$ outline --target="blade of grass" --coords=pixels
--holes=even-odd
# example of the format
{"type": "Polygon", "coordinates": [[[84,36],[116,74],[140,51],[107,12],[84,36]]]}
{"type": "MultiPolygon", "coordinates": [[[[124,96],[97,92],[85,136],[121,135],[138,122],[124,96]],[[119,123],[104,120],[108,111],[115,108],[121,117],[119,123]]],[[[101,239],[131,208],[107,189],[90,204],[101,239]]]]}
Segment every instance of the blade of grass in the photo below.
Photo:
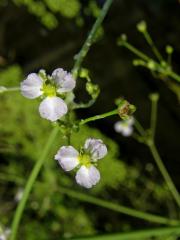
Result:
{"type": "Polygon", "coordinates": [[[121,233],[104,235],[100,236],[88,237],[76,238],[72,238],[75,240],[143,240],[149,238],[170,236],[173,237],[179,237],[180,235],[180,227],[168,227],[166,228],[157,228],[145,230],[135,231],[128,233],[121,233]]]}

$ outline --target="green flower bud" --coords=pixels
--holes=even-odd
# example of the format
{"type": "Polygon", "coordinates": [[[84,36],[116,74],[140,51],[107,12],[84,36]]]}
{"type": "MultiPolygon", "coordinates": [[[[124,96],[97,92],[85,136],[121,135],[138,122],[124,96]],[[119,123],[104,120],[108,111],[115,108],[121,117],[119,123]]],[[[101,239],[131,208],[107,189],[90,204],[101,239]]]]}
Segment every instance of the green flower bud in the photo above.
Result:
{"type": "Polygon", "coordinates": [[[155,62],[153,60],[149,60],[151,61],[148,61],[147,66],[150,70],[155,70],[156,68],[155,62]]]}
{"type": "Polygon", "coordinates": [[[168,45],[166,47],[166,53],[168,54],[172,54],[174,50],[172,46],[168,45]]]}
{"type": "Polygon", "coordinates": [[[127,41],[127,35],[126,34],[122,34],[117,40],[117,45],[120,45],[118,46],[123,45],[123,43],[127,41]]]}
{"type": "Polygon", "coordinates": [[[146,62],[140,59],[134,59],[133,61],[133,65],[136,66],[145,66],[146,64],[146,62]]]}
{"type": "Polygon", "coordinates": [[[80,71],[79,76],[82,78],[87,78],[85,79],[89,78],[89,70],[85,68],[82,68],[80,71]]]}
{"type": "Polygon", "coordinates": [[[149,95],[150,100],[153,101],[158,101],[159,99],[159,94],[157,93],[153,93],[149,95]]]}
{"type": "Polygon", "coordinates": [[[145,21],[144,20],[140,22],[137,24],[137,29],[138,31],[143,33],[144,32],[147,30],[147,25],[145,21]]]}
{"type": "Polygon", "coordinates": [[[96,99],[98,96],[100,92],[99,86],[96,84],[90,83],[92,82],[87,82],[86,85],[86,90],[90,96],[94,99],[96,99]]]}
{"type": "Polygon", "coordinates": [[[45,82],[47,79],[46,71],[44,69],[40,69],[38,73],[38,74],[45,82]]]}

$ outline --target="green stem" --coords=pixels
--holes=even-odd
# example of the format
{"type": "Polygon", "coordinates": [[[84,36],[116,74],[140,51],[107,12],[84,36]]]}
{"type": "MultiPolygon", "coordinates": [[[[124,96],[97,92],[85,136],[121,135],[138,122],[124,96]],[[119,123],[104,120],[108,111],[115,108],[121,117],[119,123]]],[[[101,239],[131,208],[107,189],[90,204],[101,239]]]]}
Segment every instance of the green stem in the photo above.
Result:
{"type": "Polygon", "coordinates": [[[116,109],[114,110],[113,110],[109,112],[99,115],[98,115],[84,119],[85,120],[82,119],[79,124],[80,125],[82,125],[92,121],[94,121],[108,117],[114,115],[118,114],[118,110],[116,109]]]}
{"type": "Polygon", "coordinates": [[[73,110],[77,109],[88,108],[92,106],[96,101],[96,99],[90,99],[92,100],[88,100],[90,101],[86,103],[74,103],[72,108],[73,110]]]}
{"type": "Polygon", "coordinates": [[[179,237],[180,235],[180,227],[168,227],[164,228],[158,228],[143,230],[135,231],[127,233],[122,233],[110,234],[99,236],[90,237],[76,238],[72,238],[75,240],[145,240],[154,238],[159,237],[179,237]]]}
{"type": "Polygon", "coordinates": [[[140,123],[136,118],[135,121],[134,125],[141,136],[144,136],[146,133],[144,129],[140,123]]]}
{"type": "Polygon", "coordinates": [[[180,75],[179,75],[172,71],[170,71],[169,70],[168,75],[174,79],[175,80],[179,82],[180,82],[180,75]]]}
{"type": "Polygon", "coordinates": [[[77,78],[79,70],[83,60],[87,54],[90,48],[93,43],[95,37],[98,29],[101,25],[111,5],[113,1],[114,0],[106,0],[106,1],[100,13],[100,14],[97,19],[87,38],[80,51],[76,56],[76,61],[72,71],[74,75],[75,78],[77,78]]]}
{"type": "Polygon", "coordinates": [[[172,64],[172,54],[168,54],[167,61],[169,66],[173,65],[172,64]]]}
{"type": "Polygon", "coordinates": [[[163,176],[166,183],[174,198],[179,207],[180,207],[180,197],[179,193],[176,188],[168,172],[165,167],[161,158],[155,145],[153,144],[155,143],[150,143],[152,144],[148,144],[148,146],[157,165],[162,175],[163,176]]]}
{"type": "Polygon", "coordinates": [[[6,91],[10,91],[8,92],[13,91],[19,91],[20,89],[20,87],[9,87],[9,89],[8,87],[6,91]]]}
{"type": "Polygon", "coordinates": [[[125,47],[137,56],[146,61],[151,61],[153,60],[141,51],[139,50],[129,43],[125,41],[124,43],[123,41],[123,46],[125,47]]]}
{"type": "Polygon", "coordinates": [[[8,87],[0,86],[0,93],[9,92],[15,91],[19,91],[20,89],[20,87],[8,87]]]}
{"type": "Polygon", "coordinates": [[[136,210],[114,203],[107,201],[94,197],[90,196],[86,194],[82,193],[72,190],[62,187],[60,187],[59,191],[64,194],[69,195],[67,196],[72,197],[81,201],[86,202],[105,208],[133,217],[145,220],[156,223],[168,225],[176,225],[180,224],[180,223],[178,220],[170,219],[163,217],[151,214],[136,210]]]}
{"type": "MultiPolygon", "coordinates": [[[[149,57],[145,54],[139,50],[129,43],[125,41],[121,44],[125,47],[130,51],[135,54],[135,55],[139,57],[145,61],[150,62],[148,61],[154,62],[154,63],[157,67],[157,69],[162,69],[162,66],[157,62],[151,58],[149,57]]],[[[170,70],[166,73],[167,75],[168,76],[177,81],[180,82],[180,75],[176,74],[174,71],[170,70]]],[[[158,71],[161,73],[163,72],[158,71]]]]}
{"type": "Polygon", "coordinates": [[[40,158],[39,159],[36,163],[29,177],[24,190],[23,196],[17,208],[13,219],[11,231],[10,240],[15,240],[16,238],[17,232],[22,215],[23,212],[31,190],[34,183],[38,175],[43,164],[46,159],[52,145],[55,140],[56,137],[58,132],[58,127],[54,128],[44,148],[40,158]]]}
{"type": "Polygon", "coordinates": [[[150,95],[151,105],[151,120],[150,122],[151,136],[154,141],[155,132],[156,130],[157,116],[157,106],[158,108],[157,104],[159,97],[160,96],[156,93],[154,93],[150,95]]]}
{"type": "Polygon", "coordinates": [[[149,44],[153,51],[155,55],[160,62],[163,61],[163,58],[158,50],[155,45],[150,35],[147,31],[144,31],[143,34],[148,44],[149,44]]]}
{"type": "MultiPolygon", "coordinates": [[[[178,225],[180,223],[178,220],[174,219],[170,219],[160,216],[154,215],[156,214],[151,214],[136,210],[114,203],[110,203],[104,200],[94,197],[72,190],[66,188],[61,186],[55,186],[56,191],[60,191],[61,193],[77,199],[81,201],[86,202],[99,206],[128,215],[134,217],[140,218],[146,220],[162,224],[178,225]]],[[[24,183],[24,179],[20,177],[17,178],[17,176],[11,176],[9,174],[5,174],[4,172],[2,180],[16,182],[17,184],[22,183],[20,184],[24,183]],[[9,175],[10,176],[10,180],[9,177],[9,175]]],[[[42,182],[39,182],[39,184],[41,183],[42,185],[42,182]]]]}

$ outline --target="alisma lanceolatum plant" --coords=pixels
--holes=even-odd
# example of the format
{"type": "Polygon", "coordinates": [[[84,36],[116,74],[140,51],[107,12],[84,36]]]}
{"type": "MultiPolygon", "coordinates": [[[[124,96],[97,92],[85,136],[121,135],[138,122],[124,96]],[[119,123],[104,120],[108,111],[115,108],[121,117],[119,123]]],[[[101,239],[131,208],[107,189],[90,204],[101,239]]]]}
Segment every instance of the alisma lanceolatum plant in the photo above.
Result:
{"type": "MultiPolygon", "coordinates": [[[[18,205],[13,218],[10,237],[10,240],[17,240],[17,233],[21,219],[24,210],[32,188],[57,135],[59,134],[67,140],[66,144],[60,147],[54,154],[55,164],[59,165],[64,171],[68,172],[75,169],[75,181],[82,187],[89,189],[96,185],[100,180],[100,172],[98,168],[98,164],[108,153],[108,145],[100,139],[96,139],[89,136],[81,147],[80,145],[78,149],[73,146],[71,140],[71,136],[74,132],[78,132],[81,126],[90,122],[103,119],[114,115],[118,115],[120,119],[115,123],[114,128],[116,132],[121,134],[126,137],[132,136],[139,142],[147,145],[173,197],[177,204],[179,212],[180,202],[180,196],[172,180],[161,159],[155,144],[155,135],[157,116],[157,106],[159,95],[155,93],[150,95],[152,106],[150,122],[150,128],[146,130],[133,115],[136,109],[136,107],[123,98],[116,99],[114,109],[108,112],[94,116],[82,119],[76,119],[73,117],[75,110],[81,108],[87,108],[93,105],[100,93],[100,87],[92,81],[88,69],[82,68],[82,63],[88,52],[91,46],[95,41],[98,28],[100,27],[113,1],[114,0],[106,0],[106,1],[99,15],[79,53],[75,57],[75,63],[71,72],[60,68],[55,69],[50,75],[43,68],[37,73],[31,73],[22,80],[20,87],[8,88],[4,86],[0,87],[0,93],[4,92],[20,90],[21,94],[28,99],[34,99],[39,98],[39,115],[49,121],[53,128],[40,157],[33,168],[21,195],[20,199],[18,198],[18,205]],[[86,102],[77,104],[74,91],[76,86],[76,82],[82,78],[86,80],[86,90],[91,99],[86,102]]],[[[96,205],[134,217],[161,224],[170,225],[179,225],[179,221],[175,219],[171,219],[133,209],[90,196],[88,194],[78,193],[73,190],[64,188],[61,186],[59,190],[61,193],[96,205]]],[[[154,61],[130,45],[124,35],[118,42],[118,43],[128,48],[141,58],[136,65],[146,64],[154,72],[165,75],[179,81],[179,77],[172,70],[169,65],[163,65],[161,56],[155,47],[149,35],[147,35],[145,23],[138,24],[138,30],[145,34],[146,38],[160,62],[154,61]]],[[[158,234],[168,234],[173,231],[174,235],[179,233],[178,228],[169,228],[160,229],[149,231],[145,231],[144,237],[159,236],[158,234]]],[[[135,239],[143,233],[138,232],[131,235],[129,239],[135,239]]],[[[120,234],[117,239],[128,239],[126,235],[120,234]]],[[[170,54],[172,53],[170,46],[166,51],[170,54]]]]}

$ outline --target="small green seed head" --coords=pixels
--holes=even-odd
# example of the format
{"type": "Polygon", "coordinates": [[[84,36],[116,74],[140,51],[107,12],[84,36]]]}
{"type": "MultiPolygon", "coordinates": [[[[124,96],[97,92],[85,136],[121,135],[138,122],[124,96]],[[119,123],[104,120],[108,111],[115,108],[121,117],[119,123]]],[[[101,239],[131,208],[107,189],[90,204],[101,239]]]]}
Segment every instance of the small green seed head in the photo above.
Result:
{"type": "Polygon", "coordinates": [[[152,101],[156,101],[156,103],[159,99],[159,94],[157,93],[153,93],[149,95],[149,99],[152,101]]]}
{"type": "Polygon", "coordinates": [[[126,34],[122,34],[117,40],[117,45],[119,45],[120,46],[124,44],[125,41],[126,43],[127,39],[127,35],[126,34]]]}
{"type": "Polygon", "coordinates": [[[166,53],[168,54],[172,54],[174,50],[172,46],[168,45],[166,47],[166,53]]]}
{"type": "Polygon", "coordinates": [[[138,31],[143,33],[144,32],[147,30],[147,25],[145,21],[144,20],[140,22],[137,24],[137,29],[138,31]]]}

